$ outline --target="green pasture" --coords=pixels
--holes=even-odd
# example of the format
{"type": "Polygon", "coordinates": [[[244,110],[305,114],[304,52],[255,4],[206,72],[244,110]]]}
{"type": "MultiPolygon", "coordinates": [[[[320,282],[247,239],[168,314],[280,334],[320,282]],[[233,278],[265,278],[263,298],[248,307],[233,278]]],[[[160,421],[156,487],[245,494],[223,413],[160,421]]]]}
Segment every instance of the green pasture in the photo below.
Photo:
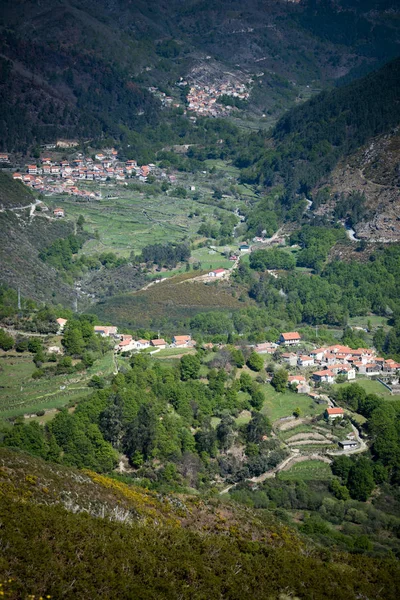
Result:
{"type": "Polygon", "coordinates": [[[320,406],[315,404],[311,398],[305,395],[295,393],[288,390],[283,393],[277,393],[270,384],[263,384],[261,388],[265,396],[265,401],[262,410],[263,413],[273,422],[281,418],[292,415],[295,408],[300,408],[301,413],[300,417],[316,415],[323,412],[323,408],[320,406]]]}
{"type": "Polygon", "coordinates": [[[295,480],[302,480],[306,481],[317,480],[325,480],[333,478],[329,464],[316,460],[307,460],[293,465],[289,470],[280,472],[277,476],[279,479],[288,481],[295,480]]]}
{"type": "Polygon", "coordinates": [[[189,218],[188,214],[198,207],[198,203],[189,198],[183,199],[165,195],[159,196],[147,196],[138,192],[123,189],[118,191],[118,197],[112,199],[96,200],[89,202],[77,202],[68,197],[53,201],[54,205],[61,202],[68,218],[77,219],[79,215],[83,215],[85,219],[84,229],[92,234],[97,234],[99,239],[93,239],[85,244],[84,252],[88,254],[111,251],[123,256],[129,256],[132,251],[139,253],[142,248],[148,244],[174,242],[181,241],[188,236],[193,237],[197,232],[200,222],[200,217],[189,218]]]}
{"type": "MultiPolygon", "coordinates": [[[[363,387],[368,394],[376,394],[382,397],[387,400],[399,400],[400,396],[399,394],[392,395],[388,389],[383,385],[379,381],[367,378],[357,378],[356,383],[363,387]]],[[[350,385],[345,383],[343,384],[337,384],[333,387],[337,389],[341,387],[350,385]]]]}
{"type": "MultiPolygon", "coordinates": [[[[215,250],[211,250],[208,248],[199,248],[193,251],[192,252],[192,262],[196,263],[197,262],[201,263],[201,268],[205,270],[213,270],[217,268],[223,268],[228,269],[232,267],[233,262],[223,256],[222,253],[226,247],[222,247],[215,250]]],[[[234,253],[233,247],[229,247],[234,253]]]]}

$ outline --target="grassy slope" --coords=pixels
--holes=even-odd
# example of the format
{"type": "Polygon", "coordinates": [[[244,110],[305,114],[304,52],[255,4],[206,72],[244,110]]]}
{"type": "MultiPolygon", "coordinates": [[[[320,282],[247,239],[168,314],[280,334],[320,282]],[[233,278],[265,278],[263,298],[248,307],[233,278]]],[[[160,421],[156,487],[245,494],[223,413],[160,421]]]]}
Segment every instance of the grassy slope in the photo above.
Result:
{"type": "Polygon", "coordinates": [[[0,406],[0,418],[5,419],[29,413],[34,413],[40,410],[48,410],[61,407],[71,403],[88,395],[91,391],[86,385],[87,380],[94,374],[102,374],[107,375],[112,373],[113,368],[112,353],[110,352],[94,364],[87,372],[82,374],[60,375],[34,381],[31,376],[35,368],[30,354],[0,354],[0,387],[1,391],[0,406]],[[60,388],[65,386],[65,390],[60,388]]]}
{"type": "Polygon", "coordinates": [[[266,399],[262,411],[273,422],[283,417],[292,415],[294,410],[299,407],[301,412],[301,416],[315,415],[323,412],[323,408],[315,404],[310,397],[289,391],[282,393],[277,393],[270,384],[266,384],[261,387],[266,399]]]}
{"type": "Polygon", "coordinates": [[[187,496],[161,496],[137,487],[130,487],[105,477],[48,464],[19,452],[0,448],[0,516],[3,524],[2,536],[8,542],[0,548],[0,569],[6,597],[16,600],[27,596],[82,599],[98,597],[113,599],[144,598],[175,598],[198,600],[208,598],[224,598],[249,600],[255,597],[277,599],[282,593],[316,599],[352,600],[360,596],[388,600],[395,598],[400,572],[397,564],[363,556],[333,553],[329,561],[324,551],[305,544],[294,531],[274,520],[267,511],[255,511],[232,503],[187,496]]]}
{"type": "MultiPolygon", "coordinates": [[[[394,395],[391,394],[388,389],[379,382],[375,380],[364,378],[366,379],[357,379],[356,383],[363,387],[368,394],[376,394],[382,397],[387,400],[398,400],[400,397],[398,394],[394,395]]],[[[336,384],[342,386],[347,384],[336,384]]]]}

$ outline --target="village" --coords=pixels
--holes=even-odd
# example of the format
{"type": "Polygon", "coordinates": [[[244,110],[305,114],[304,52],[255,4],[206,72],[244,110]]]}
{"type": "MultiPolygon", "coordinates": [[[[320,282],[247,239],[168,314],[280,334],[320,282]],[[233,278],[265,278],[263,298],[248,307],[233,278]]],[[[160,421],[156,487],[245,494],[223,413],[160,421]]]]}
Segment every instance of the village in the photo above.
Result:
{"type": "MultiPolygon", "coordinates": [[[[138,166],[137,160],[118,161],[118,152],[112,148],[107,148],[95,154],[93,158],[78,152],[72,161],[64,160],[56,161],[47,156],[40,158],[37,164],[33,163],[22,167],[12,175],[14,180],[18,180],[36,191],[45,195],[66,194],[86,200],[101,198],[101,192],[86,188],[79,187],[80,185],[92,182],[102,183],[109,182],[125,185],[128,180],[134,178],[140,182],[146,182],[149,175],[155,168],[154,164],[138,166]]],[[[6,164],[10,162],[9,155],[0,155],[0,161],[6,164]]],[[[65,216],[60,213],[54,216],[65,216]]],[[[167,174],[161,174],[166,178],[167,174]]]]}
{"type": "MultiPolygon", "coordinates": [[[[305,353],[301,336],[298,332],[282,332],[277,342],[266,342],[246,346],[249,350],[261,355],[272,355],[277,363],[285,368],[289,372],[287,385],[300,394],[306,394],[315,399],[319,398],[318,390],[322,384],[333,384],[338,381],[355,381],[357,376],[370,377],[378,377],[385,386],[389,380],[394,387],[399,386],[399,378],[400,364],[389,358],[378,357],[374,348],[359,348],[355,349],[338,344],[311,349],[305,353]],[[295,347],[302,347],[297,352],[287,349],[295,347]]],[[[196,348],[196,341],[188,334],[173,334],[171,343],[160,337],[151,340],[143,339],[135,339],[132,335],[118,333],[118,326],[95,326],[94,333],[114,340],[114,349],[115,353],[128,352],[135,352],[150,349],[153,353],[170,348],[196,348]]],[[[225,347],[221,344],[203,343],[203,347],[207,349],[220,349],[225,347]]],[[[67,320],[59,317],[57,320],[60,334],[64,330],[67,320]]],[[[241,345],[235,348],[242,349],[241,345]]]]}
{"type": "Polygon", "coordinates": [[[250,93],[245,84],[236,82],[223,81],[219,83],[211,83],[207,85],[199,83],[194,83],[190,88],[187,98],[188,110],[196,113],[202,116],[209,116],[216,117],[227,116],[234,108],[234,102],[232,102],[232,106],[228,104],[227,105],[217,102],[221,96],[227,96],[244,101],[248,100],[250,93]]]}

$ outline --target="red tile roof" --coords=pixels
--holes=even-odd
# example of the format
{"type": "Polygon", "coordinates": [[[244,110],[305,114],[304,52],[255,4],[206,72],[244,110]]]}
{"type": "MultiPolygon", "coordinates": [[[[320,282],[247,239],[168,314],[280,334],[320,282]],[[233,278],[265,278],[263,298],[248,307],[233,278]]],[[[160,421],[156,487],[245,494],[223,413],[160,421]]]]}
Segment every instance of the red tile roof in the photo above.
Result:
{"type": "Polygon", "coordinates": [[[287,341],[301,339],[301,337],[299,333],[297,332],[286,332],[288,333],[283,333],[281,334],[284,340],[287,341]]]}
{"type": "Polygon", "coordinates": [[[328,415],[333,415],[344,414],[344,410],[342,408],[338,407],[334,407],[332,408],[327,408],[326,411],[328,415]]]}

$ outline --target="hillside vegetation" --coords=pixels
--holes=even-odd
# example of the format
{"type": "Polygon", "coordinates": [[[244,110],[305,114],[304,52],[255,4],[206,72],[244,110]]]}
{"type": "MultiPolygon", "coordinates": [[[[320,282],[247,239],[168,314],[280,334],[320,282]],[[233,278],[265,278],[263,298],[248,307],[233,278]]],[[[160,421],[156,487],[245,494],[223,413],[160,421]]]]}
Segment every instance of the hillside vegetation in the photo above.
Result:
{"type": "Polygon", "coordinates": [[[283,594],[304,597],[304,589],[311,590],[315,599],[354,600],[361,595],[378,599],[395,599],[400,572],[394,561],[347,554],[329,553],[306,542],[288,527],[280,525],[265,511],[258,514],[230,503],[184,496],[154,494],[139,487],[131,487],[112,479],[44,463],[25,454],[1,450],[0,508],[3,525],[1,537],[8,543],[2,546],[0,564],[5,598],[16,599],[29,595],[83,599],[88,597],[127,598],[247,598],[281,598],[283,594]]]}
{"type": "MultiPolygon", "coordinates": [[[[25,152],[30,147],[59,138],[99,138],[110,136],[143,152],[151,150],[147,138],[164,142],[182,139],[183,120],[176,118],[174,111],[164,111],[161,119],[160,103],[147,91],[149,86],[159,85],[166,90],[173,89],[180,77],[185,78],[210,55],[215,62],[217,80],[227,69],[252,74],[257,64],[255,83],[250,106],[259,116],[267,112],[275,118],[296,101],[303,100],[303,86],[317,87],[345,75],[352,77],[352,71],[368,71],[397,54],[397,20],[389,20],[378,2],[369,8],[349,2],[334,4],[307,2],[295,5],[273,0],[261,5],[254,0],[247,3],[245,11],[241,2],[189,2],[184,5],[178,0],[165,4],[161,2],[127,4],[121,0],[113,2],[87,0],[83,2],[53,0],[43,5],[26,1],[16,4],[8,0],[2,5],[0,77],[0,103],[2,116],[0,135],[4,150],[25,152]],[[324,26],[328,10],[330,22],[336,24],[343,34],[339,37],[324,26]]],[[[205,65],[206,80],[213,71],[205,65]]],[[[180,91],[175,89],[175,97],[182,102],[180,91]]],[[[389,1],[385,9],[395,5],[389,1]]]]}

